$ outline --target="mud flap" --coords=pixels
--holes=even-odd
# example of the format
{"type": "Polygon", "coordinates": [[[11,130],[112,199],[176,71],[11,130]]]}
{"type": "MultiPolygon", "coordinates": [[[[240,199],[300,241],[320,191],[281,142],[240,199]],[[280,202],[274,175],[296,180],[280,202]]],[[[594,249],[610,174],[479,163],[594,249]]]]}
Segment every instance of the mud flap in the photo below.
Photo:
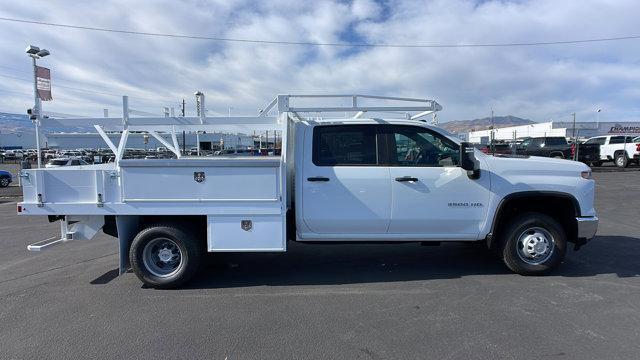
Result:
{"type": "Polygon", "coordinates": [[[133,238],[137,235],[139,222],[139,216],[115,216],[119,243],[119,275],[121,275],[127,271],[130,267],[129,252],[133,238]]]}

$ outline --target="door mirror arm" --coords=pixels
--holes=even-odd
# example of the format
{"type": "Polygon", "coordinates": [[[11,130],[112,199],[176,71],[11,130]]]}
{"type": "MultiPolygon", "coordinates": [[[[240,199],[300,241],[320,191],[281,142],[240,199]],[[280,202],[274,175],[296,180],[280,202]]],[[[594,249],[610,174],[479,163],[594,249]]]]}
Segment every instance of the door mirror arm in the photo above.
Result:
{"type": "Polygon", "coordinates": [[[478,179],[480,176],[480,164],[478,160],[475,156],[475,149],[470,142],[462,142],[460,145],[460,164],[461,168],[467,171],[467,174],[470,179],[478,179]]]}

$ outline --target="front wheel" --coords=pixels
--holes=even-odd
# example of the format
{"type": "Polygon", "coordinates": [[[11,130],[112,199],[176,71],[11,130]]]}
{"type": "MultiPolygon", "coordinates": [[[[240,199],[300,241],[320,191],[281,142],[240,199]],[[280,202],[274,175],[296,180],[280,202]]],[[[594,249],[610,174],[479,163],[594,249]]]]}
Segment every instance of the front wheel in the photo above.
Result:
{"type": "Polygon", "coordinates": [[[6,178],[0,178],[0,187],[4,188],[9,186],[10,183],[9,178],[4,177],[6,178]]]}
{"type": "Polygon", "coordinates": [[[129,254],[131,265],[135,273],[142,282],[151,287],[164,289],[179,287],[189,280],[196,272],[200,263],[201,252],[197,245],[198,241],[194,235],[183,229],[169,225],[154,225],[142,230],[133,240],[129,254]]]}
{"type": "Polygon", "coordinates": [[[502,243],[501,256],[504,263],[513,272],[523,275],[541,275],[550,271],[561,263],[565,256],[567,243],[565,232],[558,222],[546,215],[538,213],[525,213],[513,219],[507,226],[502,243]]]}

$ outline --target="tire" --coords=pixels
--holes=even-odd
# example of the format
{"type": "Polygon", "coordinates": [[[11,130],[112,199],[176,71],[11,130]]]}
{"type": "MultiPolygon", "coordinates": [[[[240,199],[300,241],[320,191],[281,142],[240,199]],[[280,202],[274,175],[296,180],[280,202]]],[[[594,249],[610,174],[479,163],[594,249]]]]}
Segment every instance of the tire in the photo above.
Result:
{"type": "Polygon", "coordinates": [[[615,159],[615,163],[618,168],[625,168],[627,167],[629,162],[627,156],[623,153],[616,155],[615,159]]]}
{"type": "Polygon", "coordinates": [[[531,212],[522,214],[516,217],[507,224],[504,234],[500,254],[504,263],[511,271],[523,275],[544,275],[556,267],[563,261],[566,251],[567,244],[566,235],[560,224],[550,217],[544,214],[531,212]],[[528,245],[525,249],[524,242],[528,245]]]}
{"type": "Polygon", "coordinates": [[[602,165],[602,161],[593,161],[595,162],[591,162],[591,166],[594,167],[601,167],[602,165]]]}
{"type": "Polygon", "coordinates": [[[9,186],[10,182],[9,178],[8,178],[5,177],[0,179],[0,188],[5,188],[9,186]]]}
{"type": "Polygon", "coordinates": [[[173,225],[153,225],[141,231],[133,240],[129,254],[131,265],[135,274],[146,285],[158,289],[167,289],[179,287],[187,282],[197,271],[200,263],[201,253],[197,239],[191,232],[173,225]]]}

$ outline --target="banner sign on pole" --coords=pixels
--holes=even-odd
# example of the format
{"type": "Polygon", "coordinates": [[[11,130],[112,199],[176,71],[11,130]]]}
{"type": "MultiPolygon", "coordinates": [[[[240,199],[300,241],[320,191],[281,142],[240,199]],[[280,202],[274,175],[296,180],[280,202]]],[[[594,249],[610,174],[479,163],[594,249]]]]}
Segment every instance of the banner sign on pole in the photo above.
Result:
{"type": "Polygon", "coordinates": [[[50,69],[38,66],[36,66],[37,89],[38,97],[43,101],[48,101],[52,100],[51,86],[50,69]]]}

